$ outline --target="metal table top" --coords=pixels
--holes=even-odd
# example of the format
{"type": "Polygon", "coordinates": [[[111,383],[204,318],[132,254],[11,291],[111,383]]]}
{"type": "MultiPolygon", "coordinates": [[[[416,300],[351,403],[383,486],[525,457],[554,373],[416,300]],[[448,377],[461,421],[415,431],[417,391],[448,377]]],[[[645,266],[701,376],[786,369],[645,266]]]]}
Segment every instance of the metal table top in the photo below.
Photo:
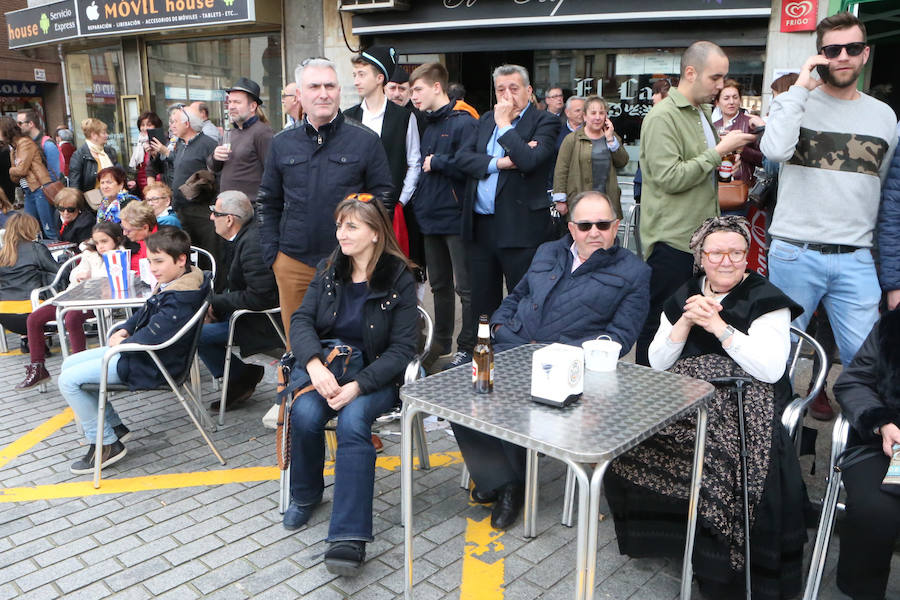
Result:
{"type": "Polygon", "coordinates": [[[136,284],[134,289],[129,289],[127,293],[121,295],[113,293],[107,278],[92,278],[84,281],[71,288],[64,291],[52,299],[53,304],[62,308],[71,308],[75,307],[84,309],[103,308],[130,307],[140,306],[151,295],[152,289],[141,282],[136,284]]]}
{"type": "Polygon", "coordinates": [[[402,387],[399,396],[409,406],[508,441],[559,458],[582,463],[610,460],[676,421],[696,411],[698,404],[712,397],[715,388],[707,382],[620,361],[615,372],[599,373],[585,370],[584,392],[581,398],[568,407],[558,409],[531,401],[530,388],[532,354],[543,344],[529,344],[495,355],[495,377],[493,394],[477,394],[472,389],[470,367],[463,366],[436,374],[402,387]]]}

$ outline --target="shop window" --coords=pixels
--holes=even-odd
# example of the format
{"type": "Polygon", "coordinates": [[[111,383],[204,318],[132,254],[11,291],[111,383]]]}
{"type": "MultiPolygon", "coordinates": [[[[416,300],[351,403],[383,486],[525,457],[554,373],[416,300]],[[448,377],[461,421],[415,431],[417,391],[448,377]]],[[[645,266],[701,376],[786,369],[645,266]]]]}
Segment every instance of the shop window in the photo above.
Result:
{"type": "Polygon", "coordinates": [[[206,102],[209,107],[211,121],[220,128],[225,122],[224,100],[226,95],[224,90],[244,75],[260,85],[264,112],[274,130],[279,131],[284,124],[280,99],[282,84],[280,36],[275,33],[259,35],[147,44],[150,96],[150,108],[166,121],[167,108],[175,103],[206,102]]]}
{"type": "Polygon", "coordinates": [[[124,93],[121,67],[122,63],[122,51],[120,47],[106,47],[68,53],[66,59],[66,64],[73,122],[77,145],[82,145],[86,140],[79,124],[86,118],[96,118],[106,124],[110,135],[108,143],[118,151],[120,163],[127,164],[131,149],[126,149],[125,130],[118,100],[124,93]]]}

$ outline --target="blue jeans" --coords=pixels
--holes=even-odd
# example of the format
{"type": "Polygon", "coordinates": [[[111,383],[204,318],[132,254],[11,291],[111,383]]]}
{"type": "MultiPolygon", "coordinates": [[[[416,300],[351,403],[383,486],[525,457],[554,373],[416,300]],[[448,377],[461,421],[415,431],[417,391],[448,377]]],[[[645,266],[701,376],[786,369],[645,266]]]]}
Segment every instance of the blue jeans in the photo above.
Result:
{"type": "Polygon", "coordinates": [[[786,294],[803,307],[804,311],[792,324],[799,329],[805,330],[820,300],[824,305],[829,317],[843,365],[849,364],[880,315],[877,310],[881,295],[873,258],[870,249],[863,248],[851,253],[837,254],[826,254],[793,245],[778,239],[773,239],[768,254],[769,280],[786,294]]]}
{"type": "MultiPolygon", "coordinates": [[[[214,378],[221,378],[224,374],[225,357],[224,352],[227,343],[229,322],[225,321],[203,324],[198,349],[198,354],[214,378]]],[[[229,383],[236,381],[242,376],[246,368],[246,364],[241,361],[237,355],[232,355],[229,377],[229,383]]]]}
{"type": "Polygon", "coordinates": [[[327,542],[346,540],[373,541],[372,526],[372,507],[376,454],[371,439],[371,425],[378,416],[390,410],[397,398],[396,387],[389,385],[370,394],[361,395],[337,412],[331,409],[321,395],[314,390],[299,397],[294,401],[290,416],[291,422],[291,499],[301,506],[315,505],[321,500],[324,488],[324,426],[333,416],[338,415],[337,432],[338,445],[336,454],[334,498],[327,542]]]}
{"type": "MultiPolygon", "coordinates": [[[[62,395],[81,421],[86,440],[92,444],[96,442],[97,426],[97,411],[99,400],[97,395],[80,389],[80,384],[91,383],[99,384],[101,371],[102,358],[108,347],[105,346],[70,355],[63,363],[58,380],[58,386],[62,395]]],[[[117,439],[112,427],[120,425],[122,421],[107,398],[105,409],[103,436],[104,445],[113,444],[117,439]]],[[[116,370],[116,366],[121,355],[116,355],[110,360],[107,380],[110,385],[123,383],[116,370]]]]}
{"type": "Polygon", "coordinates": [[[45,197],[42,188],[32,191],[25,191],[24,196],[24,208],[26,213],[32,216],[39,221],[44,238],[55,240],[59,238],[59,234],[55,226],[54,211],[50,206],[45,197]]]}

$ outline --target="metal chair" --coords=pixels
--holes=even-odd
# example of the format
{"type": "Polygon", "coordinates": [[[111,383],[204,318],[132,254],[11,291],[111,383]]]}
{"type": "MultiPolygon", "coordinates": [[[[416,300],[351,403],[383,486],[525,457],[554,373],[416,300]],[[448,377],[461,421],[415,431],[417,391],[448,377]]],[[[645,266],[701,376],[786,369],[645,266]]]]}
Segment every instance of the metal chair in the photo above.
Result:
{"type": "Polygon", "coordinates": [[[640,203],[634,203],[622,222],[623,236],[622,247],[626,249],[633,250],[639,259],[643,259],[640,237],[640,203]],[[633,240],[633,248],[632,245],[632,238],[633,240]]]}
{"type": "Polygon", "coordinates": [[[824,569],[828,547],[833,530],[836,510],[844,508],[838,501],[842,485],[842,471],[835,465],[846,447],[850,425],[843,415],[838,415],[832,433],[832,442],[828,483],[823,501],[822,510],[811,557],[810,568],[802,600],[814,600],[818,597],[818,593],[824,569]]]}
{"type": "MultiPolygon", "coordinates": [[[[431,349],[433,338],[433,322],[430,316],[422,307],[418,306],[418,316],[423,322],[425,333],[423,348],[408,364],[404,372],[404,384],[410,383],[425,376],[422,361],[431,349]]],[[[425,470],[431,469],[423,419],[420,415],[414,429],[414,442],[419,454],[420,469],[425,470]]],[[[279,513],[284,514],[290,500],[290,468],[281,471],[280,479],[279,502],[279,513]]],[[[328,429],[326,424],[326,441],[331,461],[335,459],[337,444],[336,434],[333,428],[328,429]]],[[[401,412],[399,408],[379,418],[375,423],[383,423],[399,419],[401,412]]]]}
{"type": "Polygon", "coordinates": [[[217,270],[217,264],[213,254],[203,248],[195,246],[190,246],[191,252],[190,257],[193,264],[199,268],[200,268],[199,261],[200,256],[202,256],[209,262],[210,268],[208,269],[203,269],[211,272],[213,281],[215,281],[217,270]]]}
{"type": "Polygon", "coordinates": [[[234,348],[234,337],[237,320],[247,314],[266,315],[277,333],[285,349],[287,346],[287,342],[280,317],[281,311],[280,307],[275,307],[270,309],[260,310],[239,309],[233,312],[229,320],[228,336],[225,351],[225,360],[224,369],[221,386],[221,393],[218,422],[220,426],[224,425],[229,376],[232,357],[232,352],[234,348]],[[275,317],[277,314],[279,318],[275,317]]]}
{"type": "MultiPolygon", "coordinates": [[[[197,352],[203,320],[209,307],[208,297],[198,311],[169,339],[158,344],[149,345],[124,342],[105,351],[101,365],[101,376],[99,384],[85,384],[80,387],[85,390],[98,393],[97,433],[93,484],[95,488],[100,488],[104,420],[107,397],[110,392],[127,392],[131,389],[125,384],[109,384],[107,380],[109,362],[116,355],[129,352],[145,352],[150,356],[163,376],[167,385],[155,389],[171,389],[197,429],[221,464],[225,465],[226,461],[216,448],[200,421],[209,419],[200,401],[196,386],[192,387],[187,380],[197,373],[197,352]],[[191,336],[190,350],[185,358],[185,367],[181,376],[176,379],[169,373],[158,355],[186,336],[191,336]]],[[[214,430],[215,425],[210,423],[210,429],[214,430]]]]}
{"type": "MultiPolygon", "coordinates": [[[[73,268],[81,261],[81,255],[76,255],[71,257],[61,264],[59,269],[53,279],[48,285],[33,289],[30,295],[30,299],[33,311],[42,306],[41,298],[49,294],[51,298],[64,291],[69,282],[69,277],[73,268]]],[[[68,355],[68,349],[63,342],[65,336],[60,333],[59,335],[62,359],[65,359],[68,355]]],[[[52,320],[47,323],[47,327],[54,327],[59,331],[65,326],[63,322],[52,320]]],[[[45,385],[41,384],[40,388],[41,393],[45,391],[45,385]]]]}

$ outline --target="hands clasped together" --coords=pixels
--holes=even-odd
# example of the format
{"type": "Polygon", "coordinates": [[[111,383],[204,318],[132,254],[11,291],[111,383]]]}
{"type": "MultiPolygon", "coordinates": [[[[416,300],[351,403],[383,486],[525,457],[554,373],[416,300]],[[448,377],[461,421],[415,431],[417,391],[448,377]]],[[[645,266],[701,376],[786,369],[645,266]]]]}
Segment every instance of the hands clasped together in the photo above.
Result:
{"type": "Polygon", "coordinates": [[[307,363],[306,368],[312,384],[316,390],[326,401],[331,409],[337,411],[353,401],[360,393],[360,389],[356,380],[341,386],[333,374],[316,356],[307,363]]]}
{"type": "Polygon", "coordinates": [[[689,328],[695,325],[700,327],[714,335],[718,335],[727,325],[719,315],[722,308],[721,304],[714,298],[706,296],[700,294],[696,294],[688,298],[683,309],[684,312],[679,320],[681,324],[689,328]]]}

